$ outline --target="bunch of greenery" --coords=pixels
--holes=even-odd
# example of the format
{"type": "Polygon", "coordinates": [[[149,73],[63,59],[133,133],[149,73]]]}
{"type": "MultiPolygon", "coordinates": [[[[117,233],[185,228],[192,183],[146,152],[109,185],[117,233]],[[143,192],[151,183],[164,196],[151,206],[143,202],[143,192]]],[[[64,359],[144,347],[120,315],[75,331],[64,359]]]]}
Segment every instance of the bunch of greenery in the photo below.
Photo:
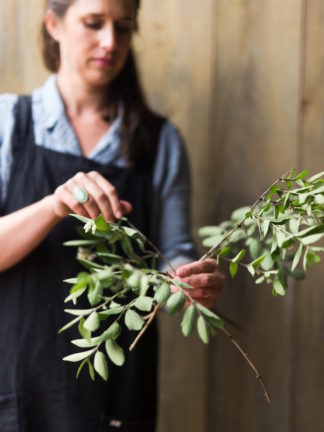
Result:
{"type": "MultiPolygon", "coordinates": [[[[73,285],[65,301],[76,305],[79,297],[87,295],[89,305],[87,309],[65,309],[75,318],[63,327],[60,332],[77,324],[81,338],[71,342],[83,351],[64,357],[65,361],[80,362],[77,377],[86,364],[93,380],[96,371],[104,380],[108,379],[108,360],[121,367],[125,361],[124,351],[117,341],[122,330],[139,332],[129,350],[134,348],[154,318],[161,305],[165,304],[168,312],[173,315],[184,311],[181,326],[183,335],[189,336],[196,326],[200,338],[205,344],[219,330],[226,334],[252,368],[263,389],[268,402],[270,397],[260,374],[246,354],[224,325],[227,320],[193,300],[190,294],[192,287],[173,277],[175,271],[172,266],[156,247],[125,218],[115,223],[107,223],[101,215],[95,220],[73,215],[85,224],[79,240],[66,242],[66,246],[78,247],[77,260],[87,269],[75,278],[65,281],[73,285]],[[161,259],[169,266],[170,272],[157,271],[155,267],[157,259],[161,259]],[[176,286],[178,291],[172,290],[172,286],[176,286]]],[[[324,171],[306,180],[307,170],[297,174],[292,170],[276,180],[257,200],[251,207],[240,208],[233,213],[230,220],[223,222],[218,226],[200,228],[200,235],[204,237],[203,244],[211,248],[200,260],[212,257],[216,258],[222,266],[228,264],[230,274],[234,279],[240,266],[249,272],[257,284],[265,283],[270,285],[274,296],[285,294],[289,276],[298,280],[304,277],[308,266],[320,262],[319,252],[324,251],[317,243],[324,235],[324,171]]]]}

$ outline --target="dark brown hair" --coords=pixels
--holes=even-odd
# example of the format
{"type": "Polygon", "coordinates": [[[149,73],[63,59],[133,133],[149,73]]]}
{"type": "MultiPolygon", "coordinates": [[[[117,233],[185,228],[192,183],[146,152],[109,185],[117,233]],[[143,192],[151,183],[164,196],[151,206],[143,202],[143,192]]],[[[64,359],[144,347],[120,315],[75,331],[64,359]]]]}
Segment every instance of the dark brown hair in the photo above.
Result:
{"type": "MultiPolygon", "coordinates": [[[[110,97],[116,103],[121,100],[123,107],[123,116],[121,129],[123,146],[123,151],[130,165],[137,165],[144,160],[150,161],[154,156],[152,152],[156,151],[145,142],[133,144],[133,137],[141,121],[145,118],[150,118],[150,112],[146,103],[143,91],[140,82],[133,50],[131,48],[128,57],[122,70],[112,83],[109,90],[110,97]]],[[[50,36],[43,21],[41,30],[42,54],[45,65],[50,71],[56,73],[60,65],[60,55],[59,44],[50,36]]],[[[47,0],[46,5],[46,10],[51,10],[59,17],[64,17],[65,13],[75,0],[47,0]]],[[[135,0],[136,10],[136,19],[141,0],[135,0]]]]}

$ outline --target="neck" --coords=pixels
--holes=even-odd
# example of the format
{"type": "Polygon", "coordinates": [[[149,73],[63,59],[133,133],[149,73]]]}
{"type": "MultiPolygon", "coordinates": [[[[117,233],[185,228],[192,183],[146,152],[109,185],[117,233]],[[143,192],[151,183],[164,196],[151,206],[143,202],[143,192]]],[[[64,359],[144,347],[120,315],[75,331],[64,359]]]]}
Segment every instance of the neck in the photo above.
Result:
{"type": "Polygon", "coordinates": [[[82,82],[77,77],[73,77],[73,79],[62,71],[59,71],[57,75],[57,85],[64,103],[67,113],[73,117],[82,115],[82,113],[87,112],[99,113],[106,109],[109,104],[109,99],[108,88],[103,89],[99,87],[95,88],[88,86],[82,82]]]}

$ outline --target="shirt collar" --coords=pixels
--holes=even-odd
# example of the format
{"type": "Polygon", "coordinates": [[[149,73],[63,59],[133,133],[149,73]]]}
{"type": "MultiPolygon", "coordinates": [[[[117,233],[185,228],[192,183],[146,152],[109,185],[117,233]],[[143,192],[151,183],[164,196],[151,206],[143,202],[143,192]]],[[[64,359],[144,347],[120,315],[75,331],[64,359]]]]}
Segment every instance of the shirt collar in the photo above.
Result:
{"type": "Polygon", "coordinates": [[[59,92],[56,81],[56,75],[51,75],[47,80],[42,88],[42,96],[43,106],[45,114],[45,127],[49,129],[53,128],[56,124],[62,115],[65,115],[65,110],[64,106],[63,101],[59,92]]]}

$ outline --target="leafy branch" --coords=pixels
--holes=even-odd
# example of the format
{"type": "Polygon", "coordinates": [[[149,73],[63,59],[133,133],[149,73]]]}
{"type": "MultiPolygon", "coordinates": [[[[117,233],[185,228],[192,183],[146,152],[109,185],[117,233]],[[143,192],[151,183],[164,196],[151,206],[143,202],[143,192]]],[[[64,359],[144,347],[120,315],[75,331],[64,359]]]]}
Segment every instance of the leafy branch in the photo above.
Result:
{"type": "MultiPolygon", "coordinates": [[[[255,373],[269,403],[270,397],[259,372],[239,344],[225,327],[221,317],[194,300],[190,294],[192,287],[174,278],[175,270],[171,264],[153,244],[124,217],[116,223],[107,223],[101,215],[95,220],[73,215],[84,224],[83,229],[79,229],[80,239],[67,242],[65,246],[78,247],[77,259],[86,269],[75,278],[65,281],[73,286],[64,302],[71,302],[76,305],[80,297],[86,295],[90,309],[65,309],[74,318],[63,327],[61,332],[77,324],[81,339],[72,340],[73,344],[84,351],[64,357],[65,361],[80,362],[77,377],[86,364],[91,378],[95,380],[95,371],[106,381],[109,374],[107,358],[119,367],[125,363],[124,349],[117,343],[122,330],[139,332],[129,350],[133,350],[152,322],[161,306],[165,304],[170,316],[184,311],[181,326],[183,336],[190,336],[196,327],[202,341],[207,344],[217,331],[224,332],[255,373]],[[155,269],[157,260],[163,260],[171,270],[166,274],[155,269]],[[178,291],[172,294],[172,286],[178,286],[178,291]],[[103,321],[105,330],[101,329],[103,321]]],[[[321,173],[306,180],[307,170],[297,175],[293,169],[277,179],[251,206],[235,210],[229,221],[223,222],[218,226],[200,228],[204,246],[211,247],[201,260],[214,257],[223,265],[228,265],[230,274],[234,279],[240,267],[247,269],[257,284],[266,283],[272,285],[273,295],[285,295],[288,275],[301,280],[310,265],[320,262],[319,252],[323,252],[324,248],[315,245],[324,235],[324,181],[321,173]]]]}

